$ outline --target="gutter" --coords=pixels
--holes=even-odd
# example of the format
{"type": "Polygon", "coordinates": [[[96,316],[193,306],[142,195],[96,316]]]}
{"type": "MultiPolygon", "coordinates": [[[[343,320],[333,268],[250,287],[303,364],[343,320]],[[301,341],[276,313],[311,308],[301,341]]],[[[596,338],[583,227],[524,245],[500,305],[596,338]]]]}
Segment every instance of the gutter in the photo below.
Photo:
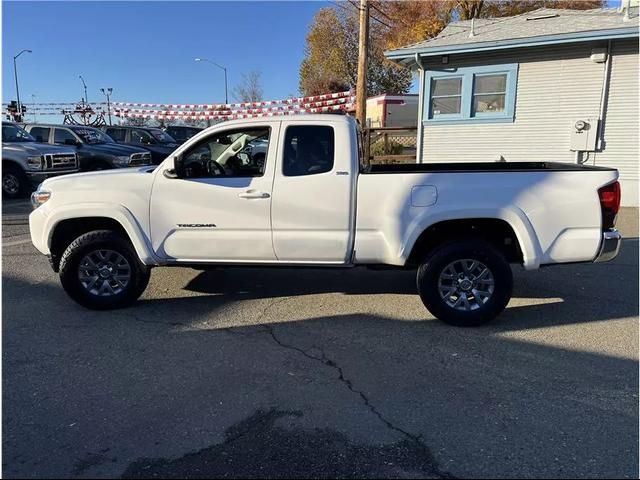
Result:
{"type": "Polygon", "coordinates": [[[609,93],[609,89],[610,85],[612,56],[611,51],[612,43],[609,39],[607,46],[607,56],[603,76],[603,84],[602,88],[599,112],[599,125],[598,138],[596,147],[597,151],[602,151],[605,145],[604,136],[604,130],[606,114],[606,109],[609,93]]]}
{"type": "Polygon", "coordinates": [[[416,163],[423,163],[422,155],[423,133],[424,126],[423,123],[424,99],[424,86],[425,68],[419,53],[415,53],[414,60],[418,67],[419,75],[419,87],[417,127],[416,136],[417,134],[416,143],[416,163]]]}

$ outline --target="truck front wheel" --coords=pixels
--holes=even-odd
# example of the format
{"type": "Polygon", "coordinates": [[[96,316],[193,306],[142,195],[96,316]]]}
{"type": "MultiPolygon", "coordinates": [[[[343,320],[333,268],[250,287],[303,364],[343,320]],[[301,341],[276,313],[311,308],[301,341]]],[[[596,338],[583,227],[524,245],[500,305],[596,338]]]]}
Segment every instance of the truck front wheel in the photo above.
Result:
{"type": "Polygon", "coordinates": [[[27,190],[28,179],[23,170],[15,164],[8,163],[3,164],[2,179],[2,193],[5,198],[16,198],[24,194],[27,190]]]}
{"type": "Polygon", "coordinates": [[[435,317],[451,325],[465,327],[473,327],[483,325],[498,316],[504,309],[511,298],[513,281],[512,273],[509,264],[501,253],[489,243],[479,240],[457,241],[445,244],[431,252],[418,269],[417,278],[418,291],[425,306],[435,317]]]}
{"type": "Polygon", "coordinates": [[[83,234],[70,244],[61,257],[59,273],[63,288],[71,298],[84,307],[96,310],[105,310],[125,307],[135,302],[145,289],[149,281],[150,269],[141,263],[131,243],[116,232],[109,230],[97,230],[83,234]]]}

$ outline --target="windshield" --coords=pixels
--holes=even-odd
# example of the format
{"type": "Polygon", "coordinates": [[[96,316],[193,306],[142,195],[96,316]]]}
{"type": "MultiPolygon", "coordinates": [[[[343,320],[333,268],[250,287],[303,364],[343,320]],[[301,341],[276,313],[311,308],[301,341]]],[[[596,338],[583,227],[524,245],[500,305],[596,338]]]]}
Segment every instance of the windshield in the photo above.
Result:
{"type": "Polygon", "coordinates": [[[83,142],[89,144],[93,144],[114,143],[113,139],[104,133],[99,130],[86,128],[80,128],[72,130],[79,136],[80,136],[83,142]]]}
{"type": "Polygon", "coordinates": [[[161,143],[177,143],[175,139],[165,132],[159,129],[149,129],[148,131],[152,134],[155,139],[161,143]]]}
{"type": "Polygon", "coordinates": [[[2,124],[2,142],[35,142],[35,140],[30,134],[20,127],[14,124],[2,124]]]}

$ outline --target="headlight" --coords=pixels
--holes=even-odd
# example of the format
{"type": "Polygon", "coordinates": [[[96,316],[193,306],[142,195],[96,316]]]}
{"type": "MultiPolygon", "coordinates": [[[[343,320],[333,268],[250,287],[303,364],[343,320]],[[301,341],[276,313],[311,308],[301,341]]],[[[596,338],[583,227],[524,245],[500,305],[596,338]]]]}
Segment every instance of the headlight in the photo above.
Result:
{"type": "Polygon", "coordinates": [[[119,167],[125,167],[129,166],[130,161],[130,157],[128,156],[117,156],[114,161],[113,164],[119,167]]]}
{"type": "Polygon", "coordinates": [[[31,198],[31,203],[34,210],[40,206],[48,201],[51,197],[51,192],[46,190],[42,190],[39,188],[34,192],[32,193],[31,198]]]}
{"type": "Polygon", "coordinates": [[[27,165],[30,170],[41,170],[43,165],[42,158],[41,156],[31,156],[27,157],[27,165]]]}

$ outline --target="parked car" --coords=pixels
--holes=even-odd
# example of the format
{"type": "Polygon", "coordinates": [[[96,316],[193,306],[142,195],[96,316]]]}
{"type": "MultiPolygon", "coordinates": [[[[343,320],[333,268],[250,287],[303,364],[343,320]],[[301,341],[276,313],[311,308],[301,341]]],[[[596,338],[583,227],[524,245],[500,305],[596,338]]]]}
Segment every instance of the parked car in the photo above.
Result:
{"type": "Polygon", "coordinates": [[[93,309],[119,308],[133,303],[146,287],[152,266],[280,266],[347,267],[362,265],[417,269],[417,290],[426,308],[437,317],[456,326],[478,326],[497,316],[510,300],[513,280],[510,262],[531,270],[548,265],[612,260],[617,254],[622,238],[614,227],[621,196],[616,169],[573,164],[504,162],[370,165],[359,155],[360,131],[353,117],[329,115],[308,115],[278,118],[229,121],[209,128],[206,134],[185,143],[150,174],[147,169],[95,173],[46,180],[32,197],[35,209],[30,216],[31,239],[38,250],[49,257],[67,293],[80,304],[93,309]],[[246,153],[249,146],[268,141],[267,159],[259,164],[246,153]]]}
{"type": "Polygon", "coordinates": [[[151,154],[142,148],[117,144],[107,135],[98,129],[80,125],[64,125],[26,124],[25,129],[40,142],[69,146],[74,148],[77,154],[81,171],[90,171],[141,166],[152,164],[151,154]]]}
{"type": "Polygon", "coordinates": [[[179,146],[176,140],[159,128],[123,126],[106,126],[101,128],[119,144],[130,145],[144,148],[151,152],[152,160],[154,164],[159,164],[179,146]]]}
{"type": "Polygon", "coordinates": [[[68,173],[74,173],[78,171],[78,162],[75,152],[67,147],[55,147],[39,143],[21,127],[12,122],[2,122],[2,192],[4,197],[14,198],[26,193],[47,178],[68,173]]]}
{"type": "Polygon", "coordinates": [[[182,144],[190,138],[201,132],[203,129],[198,127],[188,126],[168,126],[163,129],[168,135],[175,139],[178,144],[182,144]]]}

